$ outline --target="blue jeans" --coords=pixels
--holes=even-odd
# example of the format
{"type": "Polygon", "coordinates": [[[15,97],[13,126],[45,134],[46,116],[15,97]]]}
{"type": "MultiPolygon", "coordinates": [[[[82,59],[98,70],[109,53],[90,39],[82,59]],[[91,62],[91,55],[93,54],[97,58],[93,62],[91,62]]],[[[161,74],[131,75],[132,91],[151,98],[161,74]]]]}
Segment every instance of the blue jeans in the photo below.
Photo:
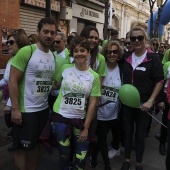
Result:
{"type": "Polygon", "coordinates": [[[54,134],[60,154],[60,158],[59,162],[60,168],[62,170],[69,170],[69,169],[72,165],[72,161],[73,153],[75,153],[75,161],[73,165],[75,170],[83,170],[85,166],[87,155],[88,148],[89,144],[88,140],[81,142],[78,141],[80,132],[80,129],[78,129],[75,127],[73,127],[73,130],[71,136],[66,136],[66,130],[68,126],[68,123],[60,122],[53,122],[52,125],[52,130],[54,134]]]}

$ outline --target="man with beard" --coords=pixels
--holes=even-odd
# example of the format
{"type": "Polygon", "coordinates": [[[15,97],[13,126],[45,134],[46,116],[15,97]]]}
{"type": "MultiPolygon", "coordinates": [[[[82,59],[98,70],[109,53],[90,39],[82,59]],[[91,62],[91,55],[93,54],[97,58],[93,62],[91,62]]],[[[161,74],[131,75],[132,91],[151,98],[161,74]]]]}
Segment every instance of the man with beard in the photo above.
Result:
{"type": "Polygon", "coordinates": [[[52,45],[55,37],[56,31],[56,23],[54,19],[48,18],[44,18],[39,21],[37,28],[37,33],[39,38],[39,42],[30,46],[27,46],[23,48],[17,53],[12,62],[10,72],[9,90],[12,103],[12,114],[11,118],[14,124],[13,131],[13,146],[15,150],[15,161],[16,165],[19,170],[35,170],[38,158],[39,152],[39,137],[49,116],[49,112],[47,98],[52,86],[52,78],[56,77],[55,66],[55,60],[50,48],[52,45]]]}

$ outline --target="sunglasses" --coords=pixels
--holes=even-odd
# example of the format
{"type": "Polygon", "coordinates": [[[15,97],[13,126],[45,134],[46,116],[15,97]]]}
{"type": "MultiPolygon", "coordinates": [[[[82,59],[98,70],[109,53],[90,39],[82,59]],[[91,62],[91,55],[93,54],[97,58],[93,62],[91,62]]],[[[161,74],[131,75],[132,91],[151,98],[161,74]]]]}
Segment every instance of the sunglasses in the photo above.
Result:
{"type": "Polygon", "coordinates": [[[131,42],[135,42],[137,40],[140,42],[144,40],[144,36],[140,35],[138,36],[131,36],[130,38],[131,42]]]}
{"type": "Polygon", "coordinates": [[[158,43],[152,43],[153,46],[158,46],[158,43]]]}
{"type": "Polygon", "coordinates": [[[166,49],[168,46],[160,46],[160,48],[162,48],[166,49]]]}
{"type": "Polygon", "coordinates": [[[126,45],[124,46],[129,45],[130,45],[130,42],[125,42],[124,44],[126,45]]]}
{"type": "Polygon", "coordinates": [[[60,44],[63,40],[59,41],[54,41],[54,44],[60,44]]]}
{"type": "Polygon", "coordinates": [[[6,41],[6,45],[10,44],[11,45],[12,45],[16,42],[13,40],[9,40],[11,41],[6,41]]]}
{"type": "Polygon", "coordinates": [[[115,54],[119,54],[119,50],[107,50],[107,53],[111,55],[112,53],[115,54]]]}

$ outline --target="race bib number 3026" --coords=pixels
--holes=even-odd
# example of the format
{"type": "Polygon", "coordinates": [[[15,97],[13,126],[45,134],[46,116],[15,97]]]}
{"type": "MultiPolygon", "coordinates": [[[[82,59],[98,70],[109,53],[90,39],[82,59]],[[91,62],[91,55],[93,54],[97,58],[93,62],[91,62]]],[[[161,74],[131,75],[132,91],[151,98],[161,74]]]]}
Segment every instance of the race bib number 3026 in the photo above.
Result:
{"type": "Polygon", "coordinates": [[[42,95],[46,94],[50,94],[49,93],[52,87],[52,82],[50,81],[36,81],[34,94],[42,95]]]}
{"type": "Polygon", "coordinates": [[[83,94],[74,93],[70,93],[62,97],[61,107],[64,108],[69,108],[81,110],[84,110],[85,104],[85,95],[83,94]]]}
{"type": "Polygon", "coordinates": [[[112,88],[114,87],[102,86],[102,98],[104,98],[106,100],[116,102],[118,97],[118,89],[112,88]]]}

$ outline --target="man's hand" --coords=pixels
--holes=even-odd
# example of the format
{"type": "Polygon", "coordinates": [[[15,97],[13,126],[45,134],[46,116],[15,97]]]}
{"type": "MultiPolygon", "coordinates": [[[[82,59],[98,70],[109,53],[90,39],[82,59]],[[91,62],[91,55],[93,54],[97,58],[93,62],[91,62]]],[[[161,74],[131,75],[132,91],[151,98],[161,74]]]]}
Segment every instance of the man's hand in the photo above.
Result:
{"type": "Polygon", "coordinates": [[[11,119],[13,123],[18,124],[16,125],[21,125],[22,123],[22,115],[19,109],[12,109],[11,119]]]}

